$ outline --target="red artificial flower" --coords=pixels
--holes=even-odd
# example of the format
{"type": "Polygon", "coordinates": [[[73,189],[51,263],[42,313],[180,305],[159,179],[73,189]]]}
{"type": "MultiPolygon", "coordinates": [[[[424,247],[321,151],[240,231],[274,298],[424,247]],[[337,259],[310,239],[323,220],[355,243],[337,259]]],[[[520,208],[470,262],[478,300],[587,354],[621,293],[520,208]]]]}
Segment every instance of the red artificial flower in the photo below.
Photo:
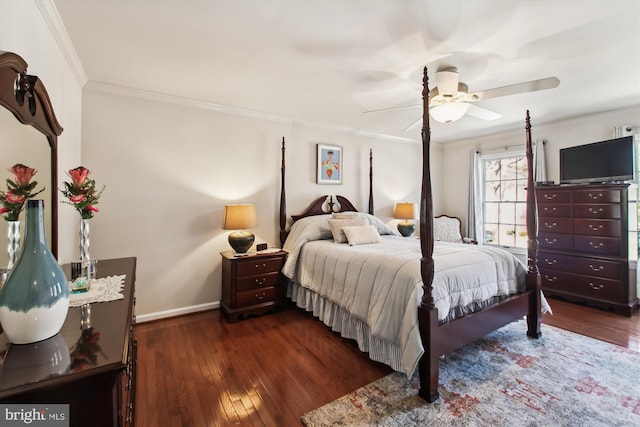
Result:
{"type": "Polygon", "coordinates": [[[84,201],[86,198],[87,197],[83,194],[78,194],[80,195],[74,195],[69,198],[69,200],[73,203],[78,203],[84,201]]]}
{"type": "Polygon", "coordinates": [[[23,164],[16,164],[8,170],[15,176],[15,183],[19,186],[27,186],[32,178],[36,173],[38,171],[23,164]]]}
{"type": "Polygon", "coordinates": [[[26,197],[22,195],[17,195],[11,192],[12,191],[7,191],[5,198],[7,202],[12,203],[21,203],[25,201],[26,197]]]}
{"type": "Polygon", "coordinates": [[[73,169],[69,170],[68,174],[72,179],[74,186],[78,187],[82,187],[84,184],[86,179],[90,172],[88,169],[82,166],[80,166],[73,169]]]}
{"type": "Polygon", "coordinates": [[[93,212],[99,212],[99,209],[96,207],[92,205],[91,205],[86,208],[86,209],[93,212]]]}

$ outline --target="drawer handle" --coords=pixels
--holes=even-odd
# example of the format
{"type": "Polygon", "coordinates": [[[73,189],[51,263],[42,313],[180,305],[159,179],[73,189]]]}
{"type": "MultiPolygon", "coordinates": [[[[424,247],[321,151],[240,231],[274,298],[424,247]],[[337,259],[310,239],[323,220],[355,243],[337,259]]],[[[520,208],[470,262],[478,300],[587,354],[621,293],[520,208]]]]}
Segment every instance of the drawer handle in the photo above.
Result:
{"type": "Polygon", "coordinates": [[[545,227],[551,229],[551,228],[555,228],[557,225],[557,223],[556,222],[550,223],[545,222],[545,227]]]}
{"type": "Polygon", "coordinates": [[[604,227],[604,226],[600,224],[601,225],[595,225],[589,224],[589,228],[594,231],[598,230],[602,230],[604,227]]]}
{"type": "Polygon", "coordinates": [[[256,264],[255,266],[258,271],[261,271],[265,269],[266,268],[266,264],[263,263],[262,265],[256,264]]]}
{"type": "Polygon", "coordinates": [[[592,271],[597,272],[603,271],[606,268],[602,265],[595,267],[594,265],[590,264],[589,267],[590,267],[592,271]]]}
{"type": "Polygon", "coordinates": [[[544,211],[547,212],[554,212],[556,211],[556,207],[544,207],[544,211]]]}
{"type": "Polygon", "coordinates": [[[554,282],[558,280],[557,277],[558,276],[553,276],[545,275],[545,279],[549,282],[554,282]]]}
{"type": "Polygon", "coordinates": [[[264,278],[258,278],[254,281],[256,281],[256,285],[260,287],[263,286],[264,286],[265,282],[264,278]]]}
{"type": "Polygon", "coordinates": [[[552,194],[544,194],[545,199],[550,200],[552,200],[556,198],[557,196],[558,195],[554,193],[552,194]]]}
{"type": "Polygon", "coordinates": [[[557,259],[553,259],[551,260],[547,258],[544,259],[546,260],[544,260],[547,265],[555,265],[557,263],[557,259]]]}
{"type": "Polygon", "coordinates": [[[597,200],[603,197],[604,196],[603,193],[599,193],[595,195],[594,195],[591,193],[589,193],[588,196],[590,199],[597,200]]]}
{"type": "Polygon", "coordinates": [[[550,238],[545,238],[545,242],[548,244],[555,244],[558,240],[557,238],[549,239],[550,238]]]}
{"type": "Polygon", "coordinates": [[[595,243],[590,241],[589,244],[592,248],[598,249],[604,247],[604,243],[600,242],[599,243],[595,243]]]}
{"type": "Polygon", "coordinates": [[[256,299],[261,300],[265,298],[266,297],[266,293],[264,292],[261,294],[257,294],[255,295],[256,299]]]}
{"type": "Polygon", "coordinates": [[[591,288],[595,290],[599,290],[603,288],[604,286],[603,284],[595,285],[594,284],[590,282],[589,284],[591,288]]]}
{"type": "Polygon", "coordinates": [[[593,209],[595,208],[589,207],[588,210],[591,213],[596,214],[601,213],[605,210],[603,208],[593,209]]]}

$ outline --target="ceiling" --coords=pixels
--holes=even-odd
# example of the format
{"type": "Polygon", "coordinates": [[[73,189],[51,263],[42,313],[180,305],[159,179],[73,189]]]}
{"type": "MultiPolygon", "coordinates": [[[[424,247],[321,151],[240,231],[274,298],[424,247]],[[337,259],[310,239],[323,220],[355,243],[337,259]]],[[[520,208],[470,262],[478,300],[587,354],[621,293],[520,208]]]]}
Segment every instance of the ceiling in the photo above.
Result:
{"type": "Polygon", "coordinates": [[[448,125],[432,121],[432,142],[445,142],[523,127],[524,110],[530,109],[533,125],[640,104],[640,0],[523,0],[519,1],[387,0],[53,0],[90,82],[176,96],[237,111],[252,112],[295,122],[346,129],[398,139],[420,140],[420,128],[407,133],[402,130],[422,115],[420,107],[375,113],[363,113],[368,110],[421,104],[422,67],[428,66],[430,83],[435,85],[435,71],[441,66],[455,66],[471,92],[554,76],[561,82],[555,89],[484,100],[475,104],[503,115],[499,120],[485,121],[468,116],[448,125]]]}

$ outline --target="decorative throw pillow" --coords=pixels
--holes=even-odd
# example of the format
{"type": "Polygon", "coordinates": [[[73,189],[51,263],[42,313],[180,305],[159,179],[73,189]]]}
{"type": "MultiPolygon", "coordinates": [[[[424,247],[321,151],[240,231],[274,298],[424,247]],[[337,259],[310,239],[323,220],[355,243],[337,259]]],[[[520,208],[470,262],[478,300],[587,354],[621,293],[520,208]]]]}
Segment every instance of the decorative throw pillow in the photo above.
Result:
{"type": "Polygon", "coordinates": [[[345,234],[342,230],[343,227],[348,226],[363,226],[369,224],[365,218],[358,217],[348,219],[328,219],[329,224],[335,243],[346,243],[347,239],[345,234]]]}
{"type": "Polygon", "coordinates": [[[359,214],[358,212],[349,211],[345,212],[337,212],[332,214],[332,218],[335,219],[351,219],[356,218],[360,215],[359,214]]]}
{"type": "Polygon", "coordinates": [[[346,226],[342,228],[343,231],[347,238],[349,246],[367,244],[378,243],[382,240],[377,230],[374,226],[368,225],[363,226],[346,226]]]}

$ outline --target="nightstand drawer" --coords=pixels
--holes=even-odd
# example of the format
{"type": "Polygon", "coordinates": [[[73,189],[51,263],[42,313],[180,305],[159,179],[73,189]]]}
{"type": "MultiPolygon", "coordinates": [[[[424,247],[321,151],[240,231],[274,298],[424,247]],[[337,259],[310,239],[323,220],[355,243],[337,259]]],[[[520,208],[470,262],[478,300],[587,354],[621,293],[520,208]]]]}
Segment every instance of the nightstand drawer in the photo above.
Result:
{"type": "Polygon", "coordinates": [[[278,258],[256,259],[249,259],[238,262],[237,269],[237,276],[241,277],[264,274],[274,272],[279,272],[284,262],[283,256],[278,258]]]}
{"type": "Polygon", "coordinates": [[[269,302],[274,302],[277,298],[277,289],[274,287],[263,288],[263,289],[240,292],[236,293],[236,299],[237,307],[243,307],[269,302]]]}
{"type": "Polygon", "coordinates": [[[272,273],[264,274],[253,276],[238,278],[237,283],[237,291],[241,292],[242,291],[255,290],[267,287],[272,287],[279,283],[280,283],[280,273],[276,272],[277,273],[272,273]]]}

